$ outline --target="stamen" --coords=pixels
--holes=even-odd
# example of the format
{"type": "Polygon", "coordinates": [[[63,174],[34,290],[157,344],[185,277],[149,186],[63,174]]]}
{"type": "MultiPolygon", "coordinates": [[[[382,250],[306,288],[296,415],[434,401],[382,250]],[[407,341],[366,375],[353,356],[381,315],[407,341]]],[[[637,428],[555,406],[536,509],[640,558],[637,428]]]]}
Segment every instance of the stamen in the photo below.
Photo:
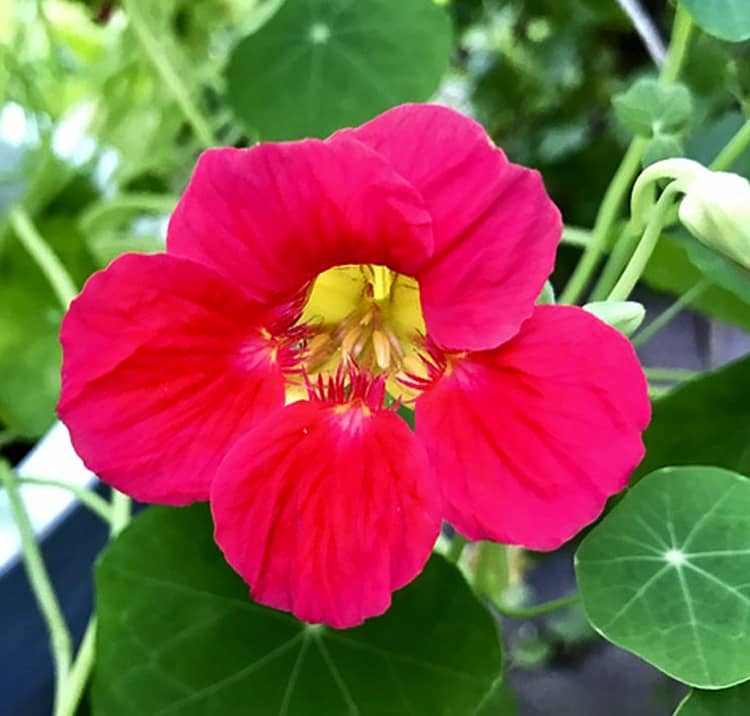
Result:
{"type": "Polygon", "coordinates": [[[389,340],[383,332],[379,330],[375,330],[372,335],[372,340],[376,363],[380,369],[384,371],[390,366],[391,358],[391,348],[389,340]]]}

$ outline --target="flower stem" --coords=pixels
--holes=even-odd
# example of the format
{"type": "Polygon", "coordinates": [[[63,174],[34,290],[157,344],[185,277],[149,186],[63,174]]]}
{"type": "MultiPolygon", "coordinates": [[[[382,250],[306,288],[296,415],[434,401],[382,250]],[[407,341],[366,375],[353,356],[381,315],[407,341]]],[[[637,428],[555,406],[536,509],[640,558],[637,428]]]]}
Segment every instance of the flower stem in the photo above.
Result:
{"type": "Polygon", "coordinates": [[[605,250],[608,236],[612,225],[617,217],[625,197],[640,166],[641,158],[647,142],[645,138],[637,137],[630,144],[606,192],[595,221],[591,239],[586,246],[583,254],[560,298],[560,303],[574,303],[579,300],[599,262],[605,250]]]}
{"type": "Polygon", "coordinates": [[[27,211],[20,206],[16,206],[9,212],[8,219],[19,241],[44,274],[63,309],[66,309],[78,292],[73,281],[62,262],[45,241],[34,225],[27,211]]]}
{"type": "Polygon", "coordinates": [[[734,163],[739,157],[750,145],[750,119],[748,119],[717,156],[710,166],[711,170],[722,171],[730,169],[734,163]]]}
{"type": "Polygon", "coordinates": [[[674,198],[678,190],[672,183],[665,189],[654,208],[645,231],[636,249],[618,281],[608,296],[608,300],[617,301],[623,301],[627,299],[643,273],[657,243],[663,228],[667,214],[672,206],[674,198]]]}
{"type": "Polygon", "coordinates": [[[129,19],[131,28],[147,56],[193,130],[198,140],[203,146],[208,147],[214,143],[213,133],[209,123],[193,100],[187,86],[183,81],[167,54],[163,44],[152,32],[145,17],[141,13],[140,0],[122,0],[122,5],[129,19]]]}
{"type": "Polygon", "coordinates": [[[126,495],[118,491],[113,489],[111,500],[111,514],[112,512],[110,536],[114,537],[121,532],[130,520],[131,514],[130,510],[131,506],[130,498],[126,495]]]}
{"type": "MultiPolygon", "coordinates": [[[[636,137],[631,142],[605,193],[595,221],[591,240],[587,245],[582,256],[560,298],[560,303],[575,303],[579,301],[599,263],[607,246],[607,240],[634,179],[640,170],[642,156],[649,140],[644,137],[636,137]]],[[[666,83],[676,81],[686,58],[693,26],[690,16],[682,6],[678,5],[676,12],[667,59],[660,74],[660,80],[666,83]]]]}
{"type": "Polygon", "coordinates": [[[706,289],[710,287],[711,283],[708,279],[703,279],[696,284],[674,302],[658,316],[633,337],[632,344],[637,347],[643,344],[661,330],[683,310],[687,307],[703,293],[706,289]]]}
{"type": "Polygon", "coordinates": [[[17,483],[53,487],[68,491],[75,495],[80,501],[85,506],[107,523],[111,523],[112,519],[112,511],[108,502],[93,491],[79,486],[56,480],[21,476],[16,476],[17,483]]]}
{"type": "Polygon", "coordinates": [[[457,532],[452,539],[449,548],[446,553],[446,558],[451,562],[455,564],[459,561],[464,549],[468,542],[468,540],[457,532]]]}
{"type": "Polygon", "coordinates": [[[19,493],[15,475],[6,463],[0,463],[0,477],[7,493],[12,513],[19,533],[24,563],[30,585],[48,629],[55,668],[55,716],[59,713],[60,701],[70,671],[72,655],[72,646],[70,634],[59,603],[55,594],[37,542],[33,530],[25,505],[19,493]]]}
{"type": "Polygon", "coordinates": [[[694,377],[701,374],[699,372],[686,369],[671,368],[645,367],[644,371],[648,379],[655,381],[683,381],[694,377]]]}
{"type": "Polygon", "coordinates": [[[493,601],[494,607],[504,616],[517,619],[530,619],[570,606],[579,602],[581,598],[578,592],[574,594],[561,598],[530,607],[512,607],[493,601]]]}
{"type": "Polygon", "coordinates": [[[96,620],[92,617],[89,622],[80,645],[77,656],[71,669],[63,690],[59,705],[53,716],[75,716],[87,682],[93,668],[95,652],[96,620]]]}

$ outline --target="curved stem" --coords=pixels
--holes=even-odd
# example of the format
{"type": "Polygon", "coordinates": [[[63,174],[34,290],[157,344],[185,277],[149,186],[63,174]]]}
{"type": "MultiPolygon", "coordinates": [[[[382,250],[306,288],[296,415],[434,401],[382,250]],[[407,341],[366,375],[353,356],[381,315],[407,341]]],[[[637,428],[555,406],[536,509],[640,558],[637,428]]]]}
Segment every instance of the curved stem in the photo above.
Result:
{"type": "Polygon", "coordinates": [[[504,616],[517,619],[530,619],[576,604],[581,600],[580,594],[576,593],[565,597],[530,607],[512,607],[493,601],[493,606],[504,616]]]}
{"type": "Polygon", "coordinates": [[[34,225],[27,211],[20,206],[16,206],[8,213],[8,220],[14,231],[19,241],[44,274],[62,307],[65,310],[78,292],[72,279],[59,258],[47,244],[34,225]]]}
{"type": "Polygon", "coordinates": [[[717,156],[710,166],[711,169],[719,171],[728,170],[745,150],[750,146],[750,120],[749,118],[717,156]]]}
{"type": "Polygon", "coordinates": [[[68,491],[75,495],[80,501],[85,506],[100,517],[104,522],[110,523],[112,519],[112,511],[108,502],[97,494],[86,488],[56,480],[21,476],[17,476],[16,481],[22,484],[26,484],[52,487],[68,491]]]}
{"type": "Polygon", "coordinates": [[[192,99],[189,89],[173,66],[164,49],[163,45],[152,32],[147,21],[140,12],[139,0],[122,0],[122,5],[126,12],[132,29],[147,56],[190,125],[200,143],[206,147],[211,146],[214,142],[211,126],[192,99]]]}
{"type": "Polygon", "coordinates": [[[623,301],[627,299],[643,273],[661,234],[667,214],[672,205],[675,196],[679,190],[671,183],[664,191],[655,206],[645,231],[636,249],[618,281],[608,296],[608,300],[623,301]]]}
{"type": "Polygon", "coordinates": [[[637,347],[643,344],[661,330],[683,310],[686,308],[706,290],[710,287],[711,283],[708,279],[703,279],[696,284],[675,301],[652,321],[633,337],[632,342],[633,346],[637,347]]]}
{"type": "Polygon", "coordinates": [[[70,634],[46,568],[24,503],[19,493],[15,475],[7,464],[0,462],[0,477],[7,493],[12,513],[19,533],[24,563],[30,585],[48,629],[55,668],[55,715],[57,715],[61,697],[69,674],[72,656],[72,646],[70,634]]]}
{"type": "MultiPolygon", "coordinates": [[[[560,298],[560,303],[574,303],[578,302],[606,250],[608,237],[634,179],[640,170],[641,161],[648,139],[637,136],[630,144],[604,196],[594,225],[592,239],[585,249],[580,261],[560,298]]],[[[686,58],[693,27],[691,17],[682,6],[678,5],[675,16],[669,50],[665,64],[660,74],[660,80],[664,82],[672,82],[677,79],[686,58]]]]}

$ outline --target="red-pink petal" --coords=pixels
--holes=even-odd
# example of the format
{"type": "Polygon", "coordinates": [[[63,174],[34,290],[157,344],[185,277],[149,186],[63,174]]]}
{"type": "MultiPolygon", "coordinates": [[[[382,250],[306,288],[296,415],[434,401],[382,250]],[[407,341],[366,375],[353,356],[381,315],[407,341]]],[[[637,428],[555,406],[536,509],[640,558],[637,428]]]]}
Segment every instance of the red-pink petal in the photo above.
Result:
{"type": "Polygon", "coordinates": [[[548,196],[538,172],[510,163],[500,149],[496,148],[478,123],[449,109],[434,105],[403,105],[385,113],[357,129],[338,133],[334,138],[353,136],[377,150],[420,192],[432,217],[435,254],[415,275],[420,284],[422,306],[428,331],[439,344],[460,349],[482,350],[495,347],[516,333],[531,312],[545,280],[551,272],[562,227],[559,211],[548,196]]]}
{"type": "Polygon", "coordinates": [[[178,504],[208,498],[210,480],[230,444],[261,416],[284,405],[284,383],[279,369],[270,359],[270,350],[259,334],[260,310],[245,300],[233,286],[205,266],[167,255],[146,256],[131,254],[116,260],[109,268],[92,276],[62,322],[63,382],[58,412],[70,431],[75,448],[89,468],[114,487],[142,501],[178,504]]]}
{"type": "Polygon", "coordinates": [[[330,406],[313,400],[288,405],[276,418],[267,419],[237,444],[222,464],[211,489],[211,504],[216,528],[215,537],[230,564],[250,584],[252,597],[263,604],[293,612],[298,618],[339,628],[351,627],[388,609],[392,591],[408,583],[420,572],[438,535],[441,513],[439,489],[423,448],[396,413],[380,409],[365,415],[359,407],[330,406]]]}
{"type": "Polygon", "coordinates": [[[417,191],[372,150],[353,139],[330,144],[317,140],[305,140],[296,142],[259,145],[251,149],[212,149],[202,153],[192,178],[171,219],[168,232],[167,251],[205,263],[235,282],[251,299],[266,303],[294,293],[324,270],[336,265],[357,264],[382,264],[409,275],[430,256],[433,247],[430,218],[417,191]]]}
{"type": "Polygon", "coordinates": [[[425,444],[440,476],[447,520],[470,539],[488,539],[543,550],[557,548],[600,514],[608,497],[622,489],[644,453],[641,435],[651,417],[645,378],[630,343],[621,334],[583,310],[574,307],[542,306],[524,323],[518,336],[496,350],[468,355],[454,364],[451,371],[419,398],[416,404],[416,432],[425,444]]]}

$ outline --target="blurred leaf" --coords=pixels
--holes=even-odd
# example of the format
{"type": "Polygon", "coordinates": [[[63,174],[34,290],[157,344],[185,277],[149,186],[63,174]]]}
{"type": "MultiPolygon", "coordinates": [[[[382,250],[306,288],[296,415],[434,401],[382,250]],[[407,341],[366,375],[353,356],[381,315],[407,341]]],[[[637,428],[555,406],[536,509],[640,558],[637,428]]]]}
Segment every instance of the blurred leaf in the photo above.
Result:
{"type": "Polygon", "coordinates": [[[706,276],[711,279],[714,283],[731,292],[750,306],[750,271],[703,244],[685,231],[679,231],[674,233],[674,239],[684,246],[691,262],[706,276]]]}
{"type": "Polygon", "coordinates": [[[680,157],[685,155],[685,150],[682,141],[678,136],[670,134],[658,134],[649,141],[644,150],[642,161],[643,168],[662,160],[675,157],[680,157]]]}
{"type": "Polygon", "coordinates": [[[250,703],[253,715],[324,716],[434,716],[476,713],[501,674],[501,652],[495,625],[454,566],[435,555],[415,582],[396,593],[388,613],[351,630],[335,630],[320,626],[312,628],[289,615],[251,602],[246,584],[229,568],[212,539],[213,527],[207,506],[199,505],[187,508],[152,508],[138,516],[125,532],[104,551],[97,569],[97,612],[99,621],[94,713],[104,716],[154,716],[167,713],[177,716],[196,716],[213,713],[231,716],[247,714],[250,703]]]}
{"type": "Polygon", "coordinates": [[[731,42],[737,42],[750,39],[750,4],[745,0],[679,0],[693,17],[696,23],[707,33],[731,42]]]}
{"type": "MultiPolygon", "coordinates": [[[[745,122],[745,117],[738,111],[728,111],[712,122],[696,130],[689,138],[687,144],[687,156],[707,166],[710,165],[723,148],[742,126],[745,122]]],[[[750,178],[750,149],[746,149],[729,168],[728,170],[750,178]]]]}
{"type": "Polygon", "coordinates": [[[722,467],[750,475],[750,442],[747,437],[750,423],[750,402],[739,396],[750,396],[750,355],[716,371],[691,380],[654,402],[652,420],[645,434],[646,455],[635,476],[643,475],[657,468],[673,465],[708,464],[722,467]]]}
{"type": "Polygon", "coordinates": [[[498,680],[494,688],[488,695],[484,701],[471,716],[516,716],[518,711],[514,694],[508,685],[498,680]]]}
{"type": "Polygon", "coordinates": [[[436,89],[448,64],[451,48],[451,31],[447,14],[431,0],[370,0],[364,3],[345,0],[288,0],[262,28],[239,43],[233,52],[226,72],[228,101],[245,124],[258,130],[263,139],[274,140],[326,135],[343,126],[355,125],[388,108],[403,102],[428,100],[436,89]]]}
{"type": "Polygon", "coordinates": [[[750,682],[729,689],[717,691],[703,691],[695,690],[690,693],[675,712],[674,716],[747,716],[750,699],[750,682]]]}
{"type": "Polygon", "coordinates": [[[625,127],[636,135],[649,136],[680,131],[685,128],[690,119],[692,104],[690,92],[686,86],[678,83],[667,84],[652,78],[641,78],[636,81],[623,93],[616,95],[612,101],[616,115],[625,127]]]}
{"type": "MultiPolygon", "coordinates": [[[[688,290],[704,278],[703,272],[693,265],[683,244],[668,235],[663,235],[660,239],[645,271],[643,281],[652,288],[678,295],[688,290]]],[[[733,292],[719,286],[712,286],[691,303],[691,307],[707,315],[750,330],[750,304],[744,301],[733,292]]]]}
{"type": "Polygon", "coordinates": [[[576,554],[576,573],[585,611],[593,626],[608,640],[632,652],[674,678],[695,687],[725,688],[750,678],[750,552],[750,481],[740,474],[712,467],[670,467],[652,473],[628,491],[624,498],[584,539],[576,554]]]}

